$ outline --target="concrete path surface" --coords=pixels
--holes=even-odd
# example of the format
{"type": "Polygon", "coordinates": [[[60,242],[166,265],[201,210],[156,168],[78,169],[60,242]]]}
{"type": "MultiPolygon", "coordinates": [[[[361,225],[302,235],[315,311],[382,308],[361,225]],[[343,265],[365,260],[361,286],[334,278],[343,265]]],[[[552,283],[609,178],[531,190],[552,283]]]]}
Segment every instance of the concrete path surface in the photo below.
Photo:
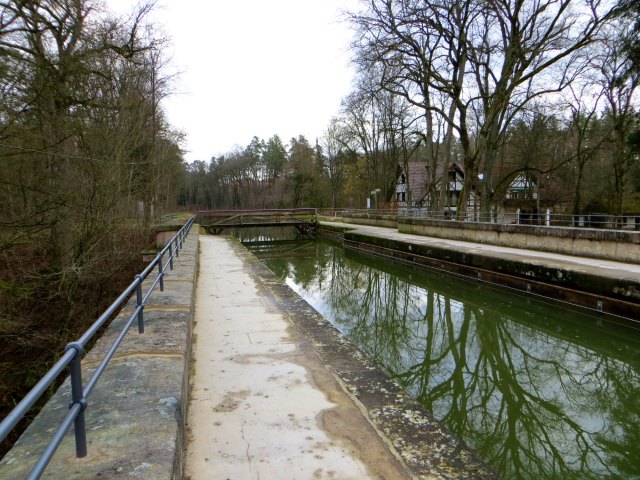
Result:
{"type": "Polygon", "coordinates": [[[240,255],[243,247],[224,237],[202,236],[200,240],[199,272],[196,299],[191,393],[188,410],[185,467],[185,478],[193,480],[216,479],[307,479],[319,478],[360,479],[370,478],[389,479],[413,478],[402,461],[396,457],[305,339],[295,330],[287,317],[264,293],[240,255]]]}

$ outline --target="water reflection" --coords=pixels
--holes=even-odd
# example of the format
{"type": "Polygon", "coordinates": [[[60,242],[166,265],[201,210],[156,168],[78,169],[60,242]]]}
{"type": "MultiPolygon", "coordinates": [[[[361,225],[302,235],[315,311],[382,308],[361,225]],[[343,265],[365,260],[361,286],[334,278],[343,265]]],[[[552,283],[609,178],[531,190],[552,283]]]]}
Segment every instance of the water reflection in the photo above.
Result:
{"type": "Polygon", "coordinates": [[[416,270],[342,250],[322,241],[290,245],[282,257],[272,248],[264,262],[375,361],[381,365],[453,432],[462,438],[506,479],[640,478],[640,408],[635,400],[640,396],[638,332],[604,323],[584,314],[439,274],[416,270]]]}

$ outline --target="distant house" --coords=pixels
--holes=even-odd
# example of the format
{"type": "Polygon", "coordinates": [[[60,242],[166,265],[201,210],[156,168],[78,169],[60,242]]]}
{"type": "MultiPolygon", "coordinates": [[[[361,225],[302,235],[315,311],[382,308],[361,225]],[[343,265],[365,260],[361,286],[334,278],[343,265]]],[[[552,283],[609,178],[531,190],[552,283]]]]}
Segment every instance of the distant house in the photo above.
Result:
{"type": "Polygon", "coordinates": [[[536,179],[524,173],[519,173],[510,183],[507,189],[506,200],[511,200],[534,201],[538,199],[537,183],[536,179]]]}
{"type": "Polygon", "coordinates": [[[534,177],[523,172],[516,175],[511,181],[508,186],[500,209],[503,222],[508,223],[529,224],[538,223],[540,219],[538,182],[534,177]]]}
{"type": "MultiPolygon", "coordinates": [[[[543,224],[548,223],[552,213],[565,211],[571,199],[571,191],[561,179],[550,175],[542,175],[537,172],[520,171],[507,180],[507,187],[503,186],[491,207],[491,221],[506,223],[543,224]]],[[[445,203],[435,212],[432,207],[436,202],[430,198],[430,191],[435,190],[436,195],[440,195],[440,187],[441,171],[435,172],[438,183],[435,189],[429,189],[430,176],[427,162],[409,162],[405,165],[399,165],[395,194],[395,204],[399,210],[406,210],[416,215],[452,216],[457,210],[457,204],[463,188],[465,175],[460,163],[453,163],[448,170],[445,203]]],[[[478,219],[481,200],[478,191],[472,191],[467,204],[468,219],[478,219]]]]}
{"type": "MultiPolygon", "coordinates": [[[[430,198],[430,190],[429,185],[430,179],[427,162],[409,162],[405,165],[400,165],[400,172],[397,179],[395,200],[399,209],[421,209],[426,215],[435,199],[430,198]]],[[[447,215],[456,211],[458,202],[464,183],[464,172],[458,164],[454,163],[449,167],[446,186],[446,197],[445,204],[439,209],[447,215]]],[[[474,211],[477,195],[473,191],[469,199],[468,211],[474,211]]],[[[440,195],[440,185],[438,184],[434,190],[440,195]]],[[[436,178],[441,179],[441,172],[436,172],[436,178]]]]}
{"type": "Polygon", "coordinates": [[[542,176],[530,174],[526,172],[520,172],[510,181],[505,193],[504,197],[498,207],[498,216],[501,222],[508,223],[531,224],[544,224],[549,222],[549,217],[551,213],[564,211],[571,198],[571,192],[561,180],[548,175],[542,176]]]}

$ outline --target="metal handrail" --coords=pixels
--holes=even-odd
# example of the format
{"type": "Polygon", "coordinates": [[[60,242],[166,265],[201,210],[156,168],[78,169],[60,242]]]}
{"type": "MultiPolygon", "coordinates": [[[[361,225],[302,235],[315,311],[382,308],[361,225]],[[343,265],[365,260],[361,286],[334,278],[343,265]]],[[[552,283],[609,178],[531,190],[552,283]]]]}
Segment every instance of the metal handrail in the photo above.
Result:
{"type": "Polygon", "coordinates": [[[87,407],[88,398],[134,321],[138,320],[138,333],[144,333],[144,325],[143,310],[155,287],[160,284],[160,291],[164,291],[164,273],[167,268],[173,269],[173,258],[177,257],[196,218],[194,215],[189,220],[148,265],[120,295],[84,333],[77,341],[67,344],[63,354],[53,366],[7,416],[0,423],[0,441],[3,441],[34,404],[61,373],[70,365],[72,398],[69,411],[60,424],[49,443],[28,476],[27,479],[39,479],[58,448],[72,422],[74,426],[76,449],[76,457],[81,458],[87,455],[85,422],[84,413],[87,407]],[[87,344],[107,321],[127,300],[135,292],[136,294],[136,308],[125,324],[120,333],[83,389],[81,370],[81,356],[87,344]],[[142,291],[142,282],[157,268],[157,275],[144,295],[142,291]],[[168,254],[168,262],[163,263],[163,257],[168,254]]]}
{"type": "Polygon", "coordinates": [[[238,209],[216,210],[200,210],[196,213],[201,217],[223,217],[235,215],[254,215],[259,216],[282,215],[292,214],[305,215],[316,215],[318,209],[314,208],[292,208],[288,209],[238,209]]]}
{"type": "Polygon", "coordinates": [[[326,216],[341,217],[353,215],[368,216],[385,215],[400,218],[404,217],[421,218],[432,220],[455,220],[472,223],[511,224],[565,227],[583,229],[593,228],[603,230],[640,230],[640,214],[617,215],[600,213],[580,214],[559,213],[553,212],[532,213],[522,212],[497,215],[493,214],[483,215],[478,212],[468,211],[464,218],[456,219],[455,211],[450,212],[438,211],[431,211],[426,208],[409,208],[385,209],[323,209],[319,213],[326,216]]]}

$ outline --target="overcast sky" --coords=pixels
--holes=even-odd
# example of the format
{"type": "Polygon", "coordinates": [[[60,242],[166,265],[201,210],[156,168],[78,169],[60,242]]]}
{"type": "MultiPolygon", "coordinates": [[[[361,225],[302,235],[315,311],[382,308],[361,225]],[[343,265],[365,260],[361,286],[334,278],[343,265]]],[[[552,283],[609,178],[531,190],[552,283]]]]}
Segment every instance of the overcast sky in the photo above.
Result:
{"type": "MultiPolygon", "coordinates": [[[[341,99],[349,92],[353,75],[349,65],[351,32],[341,16],[342,10],[356,4],[355,0],[159,0],[153,19],[172,38],[171,67],[182,72],[174,86],[175,93],[164,105],[169,122],[186,134],[186,161],[206,160],[231,150],[235,145],[246,146],[254,135],[265,140],[277,133],[286,144],[294,136],[305,135],[311,143],[325,131],[332,116],[338,114],[341,99]]],[[[104,0],[116,12],[131,11],[137,2],[133,0],[104,0]]]]}

